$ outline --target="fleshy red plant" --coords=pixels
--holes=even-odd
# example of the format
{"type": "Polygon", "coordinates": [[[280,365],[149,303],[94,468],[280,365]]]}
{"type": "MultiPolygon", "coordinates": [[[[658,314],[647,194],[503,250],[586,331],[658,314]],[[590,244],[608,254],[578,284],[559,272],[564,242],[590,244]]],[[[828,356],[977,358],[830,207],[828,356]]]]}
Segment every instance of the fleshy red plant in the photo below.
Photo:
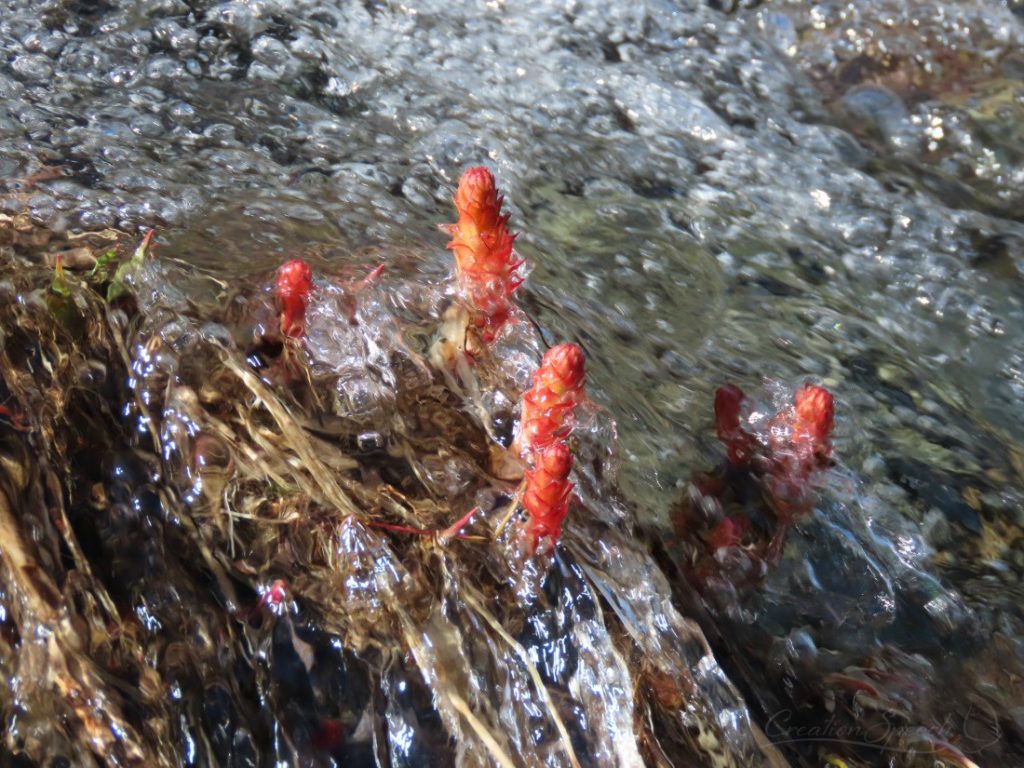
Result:
{"type": "Polygon", "coordinates": [[[739,387],[728,383],[715,391],[714,410],[717,435],[726,447],[728,461],[735,466],[746,466],[752,455],[756,442],[754,437],[742,427],[741,423],[743,402],[746,396],[739,387]]]}
{"type": "Polygon", "coordinates": [[[532,468],[526,472],[523,504],[529,516],[527,531],[534,547],[544,537],[556,543],[561,533],[561,526],[570,505],[572,485],[568,480],[573,461],[571,451],[563,440],[572,429],[575,409],[585,398],[585,360],[581,349],[576,344],[564,343],[551,348],[546,352],[533,376],[533,386],[523,395],[520,427],[512,449],[532,468]]]}
{"type": "Polygon", "coordinates": [[[582,350],[575,344],[563,343],[548,350],[543,357],[540,366],[533,376],[534,384],[522,397],[520,426],[513,448],[523,458],[529,461],[530,455],[545,448],[568,433],[572,426],[575,407],[585,398],[585,360],[582,350]]]}
{"type": "Polygon", "coordinates": [[[807,445],[816,457],[826,460],[830,457],[832,448],[830,438],[834,425],[834,398],[825,388],[815,385],[805,385],[796,392],[794,399],[793,433],[795,441],[799,441],[807,445]]]}
{"type": "MultiPolygon", "coordinates": [[[[830,437],[834,426],[834,398],[824,387],[804,384],[794,395],[792,405],[780,409],[761,430],[754,430],[743,417],[746,396],[739,387],[730,384],[717,389],[715,396],[715,419],[717,435],[725,445],[729,464],[745,471],[758,483],[776,515],[778,525],[767,550],[773,556],[778,555],[786,531],[795,518],[809,510],[814,500],[813,475],[830,464],[832,449],[830,437]]],[[[725,518],[709,535],[707,541],[712,550],[731,545],[744,531],[736,527],[739,519],[725,518]]]]}
{"type": "Polygon", "coordinates": [[[493,174],[485,167],[473,167],[463,173],[454,200],[459,215],[457,223],[448,227],[453,240],[447,245],[455,255],[460,287],[475,311],[474,321],[484,341],[491,341],[508,319],[512,308],[511,296],[524,281],[517,271],[524,261],[517,258],[513,249],[514,235],[510,233],[507,226],[509,215],[501,213],[503,198],[498,192],[493,174]]]}
{"type": "Polygon", "coordinates": [[[830,436],[834,426],[834,398],[825,388],[815,385],[804,385],[795,393],[792,406],[780,410],[769,422],[767,433],[759,436],[743,424],[742,410],[747,397],[739,387],[729,384],[715,391],[715,419],[717,435],[726,447],[728,461],[739,468],[756,464],[761,472],[769,474],[783,474],[805,478],[810,472],[827,464],[832,452],[830,436]]]}
{"type": "Polygon", "coordinates": [[[710,550],[714,551],[739,544],[743,535],[749,527],[750,523],[749,519],[738,515],[735,515],[721,519],[711,530],[707,537],[707,543],[710,550]]]}
{"type": "Polygon", "coordinates": [[[572,453],[564,442],[553,442],[536,456],[535,468],[526,472],[526,487],[523,497],[523,504],[529,516],[527,531],[534,547],[542,538],[549,538],[553,543],[557,541],[571,501],[573,485],[568,479],[573,463],[572,453]]]}
{"type": "Polygon", "coordinates": [[[275,286],[275,291],[280,307],[280,323],[281,331],[286,337],[299,338],[305,334],[305,317],[310,293],[312,289],[312,271],[307,263],[301,259],[294,259],[285,263],[278,269],[275,286]]]}

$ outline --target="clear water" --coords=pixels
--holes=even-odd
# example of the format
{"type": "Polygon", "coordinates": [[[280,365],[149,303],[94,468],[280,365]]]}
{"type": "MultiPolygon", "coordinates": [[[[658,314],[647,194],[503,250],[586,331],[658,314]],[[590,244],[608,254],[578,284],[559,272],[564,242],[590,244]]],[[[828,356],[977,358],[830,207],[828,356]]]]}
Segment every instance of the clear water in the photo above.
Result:
{"type": "MultiPolygon", "coordinates": [[[[672,664],[686,658],[726,733],[736,701],[709,701],[735,683],[769,741],[780,711],[807,711],[821,723],[831,695],[844,703],[859,669],[884,667],[888,689],[871,696],[915,713],[868,765],[937,759],[913,729],[958,718],[954,728],[932,727],[982,765],[1009,765],[1023,735],[1024,695],[1011,680],[1021,666],[1024,479],[1024,219],[1024,11],[1016,2],[940,2],[610,3],[185,2],[4,2],[0,13],[0,172],[9,193],[0,204],[56,231],[158,228],[161,251],[234,286],[255,306],[276,264],[297,254],[311,258],[326,285],[343,286],[384,262],[383,309],[357,343],[325,321],[347,310],[326,300],[310,338],[328,368],[372,356],[395,318],[421,317],[451,268],[438,223],[452,220],[451,194],[462,168],[483,162],[497,171],[521,251],[535,266],[520,300],[549,343],[575,339],[588,351],[592,397],[618,420],[622,487],[643,527],[667,531],[694,475],[722,457],[710,428],[713,389],[729,379],[754,392],[768,379],[787,389],[810,377],[837,393],[837,468],[821,503],[762,586],[750,593],[727,583],[695,590],[670,567],[686,557],[670,547],[661,558],[683,614],[699,621],[732,684],[700,681],[699,653],[676,649],[672,664]],[[965,711],[984,713],[986,740],[964,726],[965,711]],[[964,692],[953,707],[938,703],[951,686],[964,692]]],[[[392,381],[339,376],[338,397],[363,401],[367,420],[395,395],[392,381]]],[[[380,688],[405,692],[404,684],[444,662],[421,656],[390,670],[380,688]]],[[[603,597],[606,607],[644,564],[577,552],[580,560],[623,568],[603,597]]],[[[176,270],[147,280],[180,312],[192,290],[176,270]]],[[[794,735],[784,754],[795,764],[820,764],[832,747],[794,735]]],[[[572,629],[600,668],[612,642],[582,617],[572,629]]],[[[387,700],[391,733],[420,732],[397,694],[387,700]]],[[[629,764],[634,757],[600,752],[612,740],[595,725],[593,764],[629,764]]],[[[611,734],[633,715],[612,707],[595,713],[611,734]]],[[[471,758],[428,743],[436,755],[392,763],[471,758]]],[[[670,588],[652,572],[649,591],[670,588]]]]}

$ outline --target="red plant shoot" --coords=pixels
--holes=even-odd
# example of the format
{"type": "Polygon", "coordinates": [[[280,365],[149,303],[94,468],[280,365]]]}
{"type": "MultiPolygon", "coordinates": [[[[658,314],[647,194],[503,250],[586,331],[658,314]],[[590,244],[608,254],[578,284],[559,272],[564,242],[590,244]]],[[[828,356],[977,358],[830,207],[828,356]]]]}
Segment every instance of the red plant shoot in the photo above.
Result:
{"type": "Polygon", "coordinates": [[[278,612],[282,611],[288,596],[288,587],[286,581],[279,579],[274,581],[266,587],[259,604],[268,607],[271,611],[278,612]]]}
{"type": "MultiPolygon", "coordinates": [[[[782,408],[761,429],[755,430],[744,423],[743,408],[746,398],[742,390],[732,384],[717,389],[715,397],[715,418],[717,434],[726,447],[727,459],[732,466],[748,470],[757,481],[775,512],[779,525],[767,550],[775,557],[781,548],[786,530],[796,518],[809,510],[814,500],[813,482],[815,474],[830,464],[832,449],[830,436],[834,426],[834,398],[824,387],[804,384],[794,395],[792,405],[782,408]]],[[[735,537],[734,523],[728,518],[712,531],[707,541],[713,551],[735,537]]]]}
{"type": "Polygon", "coordinates": [[[808,444],[815,456],[821,459],[828,459],[831,454],[830,435],[834,426],[834,407],[833,396],[823,387],[812,385],[805,385],[798,390],[794,397],[794,415],[793,432],[794,440],[802,440],[808,444]]]}
{"type": "Polygon", "coordinates": [[[278,269],[275,288],[281,311],[280,319],[281,333],[290,338],[299,338],[305,334],[305,318],[309,295],[313,287],[311,270],[307,263],[301,259],[294,259],[285,263],[278,269]]]}
{"type": "Polygon", "coordinates": [[[572,426],[574,409],[585,398],[585,359],[582,351],[576,344],[564,343],[551,348],[544,354],[540,366],[533,376],[534,384],[522,397],[522,408],[520,426],[513,448],[522,457],[528,460],[531,454],[546,447],[567,434],[572,426]]]}
{"type": "Polygon", "coordinates": [[[541,364],[533,376],[533,386],[523,395],[520,427],[512,449],[532,467],[526,472],[523,504],[530,518],[526,528],[535,547],[540,539],[549,538],[555,543],[561,534],[561,526],[570,505],[572,485],[568,480],[573,461],[571,450],[563,440],[573,426],[574,410],[585,399],[585,359],[582,351],[576,344],[564,343],[549,349],[542,358],[541,364]]]}
{"type": "Polygon", "coordinates": [[[573,484],[567,480],[573,464],[572,452],[564,442],[555,442],[547,447],[537,456],[535,469],[526,472],[526,488],[523,498],[523,505],[529,515],[527,531],[534,546],[543,538],[549,538],[556,543],[561,533],[561,526],[570,506],[573,484]]]}
{"type": "Polygon", "coordinates": [[[492,341],[509,317],[512,308],[511,297],[524,280],[516,271],[523,261],[517,258],[513,249],[514,235],[509,232],[507,224],[510,215],[501,213],[503,197],[499,195],[493,174],[485,167],[473,167],[463,172],[454,201],[459,216],[458,222],[449,228],[452,239],[448,246],[454,253],[461,288],[478,314],[474,320],[485,341],[492,341]]]}
{"type": "Polygon", "coordinates": [[[708,547],[713,551],[739,544],[750,523],[749,519],[736,515],[724,518],[709,532],[707,539],[708,547]]]}
{"type": "Polygon", "coordinates": [[[725,444],[727,451],[727,458],[730,463],[737,466],[746,466],[752,455],[755,445],[755,438],[741,427],[742,406],[746,396],[738,386],[728,384],[716,389],[714,407],[717,436],[725,444]]]}

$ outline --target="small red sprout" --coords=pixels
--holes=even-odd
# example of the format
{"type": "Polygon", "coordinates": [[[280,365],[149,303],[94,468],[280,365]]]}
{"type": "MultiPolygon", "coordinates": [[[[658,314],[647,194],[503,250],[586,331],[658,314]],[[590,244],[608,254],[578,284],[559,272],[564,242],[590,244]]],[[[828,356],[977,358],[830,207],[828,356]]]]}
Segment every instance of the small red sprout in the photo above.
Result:
{"type": "MultiPolygon", "coordinates": [[[[830,436],[834,426],[834,398],[824,387],[804,384],[794,395],[792,404],[781,409],[769,420],[759,425],[752,425],[744,418],[746,395],[732,384],[719,388],[715,395],[715,419],[717,436],[725,444],[728,464],[744,472],[743,476],[757,485],[774,513],[776,527],[766,551],[769,558],[777,557],[784,542],[785,533],[795,520],[810,511],[815,499],[815,476],[830,464],[832,451],[830,436]]],[[[736,543],[745,531],[745,522],[735,518],[725,518],[705,536],[711,551],[736,543]]],[[[728,474],[709,475],[718,485],[707,482],[709,492],[701,494],[722,498],[727,489],[723,484],[728,474]]],[[[735,475],[732,482],[743,483],[742,479],[735,475]]]]}
{"type": "Polygon", "coordinates": [[[741,426],[741,413],[745,395],[740,388],[731,383],[716,389],[714,407],[717,436],[725,444],[727,451],[727,458],[730,463],[737,466],[746,466],[750,459],[755,446],[755,438],[741,426]]]}
{"type": "Polygon", "coordinates": [[[268,607],[273,612],[277,613],[283,610],[283,606],[287,598],[287,585],[284,580],[278,579],[265,588],[265,590],[260,601],[260,605],[268,607]]]}
{"type": "Polygon", "coordinates": [[[5,405],[0,405],[0,416],[4,417],[10,424],[13,429],[20,432],[25,432],[29,431],[28,423],[24,414],[10,408],[5,405]]]}
{"type": "Polygon", "coordinates": [[[523,498],[523,504],[529,516],[527,530],[535,547],[541,538],[549,537],[555,543],[561,534],[561,526],[570,506],[573,484],[567,480],[573,464],[572,452],[564,442],[556,442],[544,449],[537,458],[535,469],[526,472],[526,488],[523,498]]]}
{"type": "Polygon", "coordinates": [[[748,528],[750,523],[749,519],[736,515],[723,518],[710,532],[707,537],[707,543],[710,550],[715,551],[720,549],[737,545],[748,528]]]}
{"type": "Polygon", "coordinates": [[[485,167],[473,167],[463,172],[454,201],[459,215],[458,222],[449,228],[452,239],[448,246],[454,253],[461,288],[477,313],[475,322],[485,341],[491,341],[509,317],[512,308],[511,297],[524,280],[517,272],[523,261],[517,258],[513,249],[514,235],[509,232],[507,224],[510,215],[501,213],[503,197],[499,195],[493,174],[485,167]]]}
{"type": "Polygon", "coordinates": [[[812,385],[805,385],[798,390],[794,398],[794,410],[793,433],[794,440],[803,440],[809,444],[815,456],[826,460],[831,454],[830,434],[834,426],[834,405],[833,396],[823,387],[812,385]]]}
{"type": "Polygon", "coordinates": [[[336,751],[344,745],[345,741],[345,730],[344,723],[339,720],[323,720],[319,724],[313,735],[312,740],[313,746],[317,749],[322,751],[331,752],[336,751]]]}
{"type": "Polygon", "coordinates": [[[534,384],[522,397],[522,407],[520,428],[515,440],[514,449],[521,457],[528,460],[531,454],[546,447],[567,434],[572,426],[574,409],[585,398],[585,359],[582,351],[576,344],[564,343],[551,348],[544,354],[540,366],[533,376],[534,384]]]}
{"type": "Polygon", "coordinates": [[[282,265],[277,272],[276,293],[281,309],[280,325],[283,335],[292,338],[299,338],[305,333],[305,316],[309,295],[313,287],[311,270],[307,263],[301,259],[293,259],[282,265]]]}

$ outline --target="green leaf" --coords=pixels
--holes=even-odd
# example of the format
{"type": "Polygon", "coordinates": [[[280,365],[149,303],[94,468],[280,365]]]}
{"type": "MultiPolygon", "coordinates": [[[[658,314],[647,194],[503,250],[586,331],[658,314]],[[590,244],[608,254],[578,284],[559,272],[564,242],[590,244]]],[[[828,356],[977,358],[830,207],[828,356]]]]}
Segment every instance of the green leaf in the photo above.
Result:
{"type": "Polygon", "coordinates": [[[88,274],[89,277],[96,277],[105,278],[107,274],[106,266],[117,257],[116,251],[110,250],[98,258],[95,265],[88,274]]]}
{"type": "Polygon", "coordinates": [[[63,266],[59,256],[56,262],[54,276],[51,282],[50,287],[51,292],[59,296],[67,297],[71,295],[71,290],[64,273],[63,266]]]}
{"type": "Polygon", "coordinates": [[[141,267],[144,262],[146,254],[155,231],[150,229],[133,253],[130,259],[120,265],[116,271],[107,291],[107,302],[111,303],[122,296],[132,293],[125,281],[129,273],[141,267]]]}

